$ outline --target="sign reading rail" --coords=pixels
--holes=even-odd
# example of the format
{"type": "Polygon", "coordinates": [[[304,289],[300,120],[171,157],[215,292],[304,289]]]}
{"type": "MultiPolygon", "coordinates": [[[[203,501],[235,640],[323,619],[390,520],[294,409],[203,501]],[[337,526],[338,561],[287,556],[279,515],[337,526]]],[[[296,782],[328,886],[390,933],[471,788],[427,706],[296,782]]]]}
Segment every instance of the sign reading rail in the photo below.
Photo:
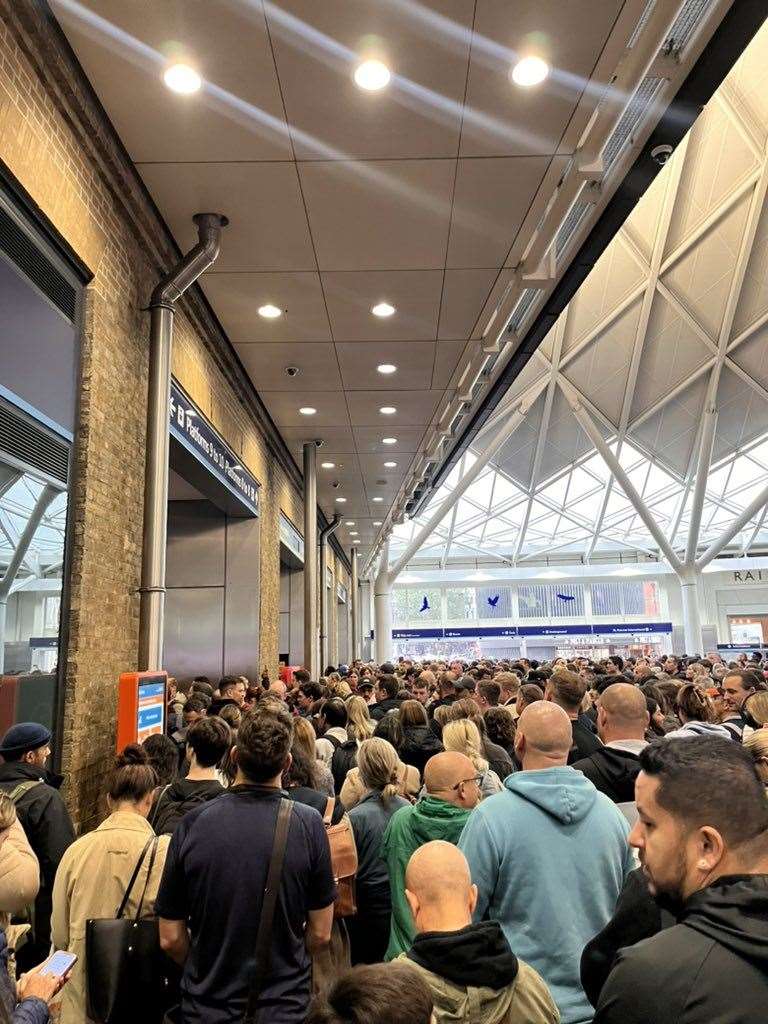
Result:
{"type": "Polygon", "coordinates": [[[170,434],[209,471],[230,493],[234,495],[250,514],[256,517],[259,513],[259,485],[255,478],[241,465],[237,457],[207,420],[197,406],[189,399],[176,382],[172,380],[169,412],[170,434]]]}

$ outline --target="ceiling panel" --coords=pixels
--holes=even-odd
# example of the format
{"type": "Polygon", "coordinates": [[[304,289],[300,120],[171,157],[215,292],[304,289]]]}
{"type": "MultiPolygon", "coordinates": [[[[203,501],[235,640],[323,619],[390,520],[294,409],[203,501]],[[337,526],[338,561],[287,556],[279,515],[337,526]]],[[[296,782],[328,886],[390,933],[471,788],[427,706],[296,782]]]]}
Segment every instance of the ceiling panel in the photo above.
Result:
{"type": "Polygon", "coordinates": [[[330,341],[331,335],[319,275],[312,273],[206,273],[201,279],[202,287],[217,313],[228,336],[234,344],[283,341],[330,341]],[[258,316],[258,307],[271,303],[285,311],[281,317],[269,320],[258,316]]]}
{"type": "Polygon", "coordinates": [[[335,347],[344,387],[348,391],[387,389],[395,382],[400,390],[414,390],[427,389],[431,386],[435,359],[436,342],[380,342],[373,344],[354,342],[337,343],[335,347]],[[396,374],[384,375],[377,372],[377,365],[389,364],[397,367],[396,374]]]}
{"type": "Polygon", "coordinates": [[[123,0],[83,0],[77,5],[54,1],[51,5],[133,160],[177,162],[209,160],[214,153],[217,160],[289,160],[292,154],[261,4],[234,4],[224,0],[191,3],[187,0],[153,0],[149,3],[127,3],[123,0]],[[183,60],[199,70],[207,84],[202,95],[181,97],[165,88],[160,79],[166,64],[183,60]],[[78,9],[93,14],[90,19],[78,15],[78,9]]]}
{"type": "Polygon", "coordinates": [[[477,0],[474,27],[476,39],[470,61],[461,149],[461,156],[540,155],[555,152],[564,131],[623,4],[623,0],[571,0],[567,3],[542,3],[535,0],[521,0],[512,7],[507,0],[477,0]],[[519,53],[534,47],[559,73],[558,87],[544,90],[516,88],[509,83],[509,71],[519,53]]]}
{"type": "Polygon", "coordinates": [[[335,341],[412,341],[435,340],[443,279],[443,270],[435,271],[335,273],[325,272],[322,276],[324,290],[333,334],[335,341]],[[385,319],[371,315],[371,307],[384,300],[396,308],[396,314],[385,319]]]}
{"type": "Polygon", "coordinates": [[[453,268],[498,267],[503,265],[550,162],[551,156],[485,159],[460,159],[458,163],[447,266],[453,268]]]}
{"type": "Polygon", "coordinates": [[[314,390],[299,390],[292,394],[281,391],[263,391],[259,394],[273,419],[278,426],[288,426],[297,427],[309,421],[309,430],[326,426],[335,426],[347,424],[349,420],[346,408],[345,397],[342,391],[318,393],[314,390]],[[311,416],[304,416],[298,410],[303,407],[316,408],[316,413],[311,416]]]}
{"type": "Polygon", "coordinates": [[[468,339],[500,273],[497,269],[455,269],[445,271],[438,335],[440,339],[451,340],[468,339]]]}
{"type": "Polygon", "coordinates": [[[301,457],[302,447],[305,442],[320,439],[324,440],[324,445],[320,452],[321,456],[326,452],[343,453],[349,455],[355,454],[357,449],[354,435],[350,426],[322,426],[318,424],[311,425],[307,423],[296,426],[280,426],[280,432],[299,463],[301,463],[301,457]]]}
{"type": "Polygon", "coordinates": [[[316,162],[299,164],[299,171],[320,270],[404,270],[443,268],[448,236],[455,162],[451,160],[400,161],[390,160],[377,162],[316,162]]]}
{"type": "Polygon", "coordinates": [[[472,22],[472,5],[464,0],[443,0],[413,4],[367,0],[281,0],[266,7],[288,117],[292,125],[298,159],[328,155],[369,158],[453,156],[457,153],[472,22]],[[392,70],[394,80],[384,94],[372,95],[355,87],[351,73],[360,59],[382,59],[392,70]],[[443,35],[419,15],[434,13],[455,29],[450,36],[443,35]]]}
{"type": "Polygon", "coordinates": [[[186,164],[182,175],[177,164],[153,164],[139,165],[143,178],[181,247],[186,251],[197,242],[197,232],[189,211],[216,211],[229,215],[230,223],[215,267],[216,271],[315,270],[315,260],[300,191],[295,165],[289,162],[249,163],[214,163],[186,164]]]}
{"type": "Polygon", "coordinates": [[[380,426],[387,434],[396,433],[400,426],[427,425],[431,420],[438,401],[442,396],[442,391],[354,391],[347,394],[347,403],[352,426],[380,426]],[[396,408],[396,414],[383,414],[379,411],[381,407],[396,408]]]}
{"type": "Polygon", "coordinates": [[[463,341],[439,341],[436,346],[436,351],[432,384],[434,389],[447,388],[452,382],[452,378],[467,344],[463,341]]]}
{"type": "Polygon", "coordinates": [[[260,342],[235,346],[241,360],[258,390],[279,391],[296,394],[310,388],[320,392],[342,390],[342,381],[337,364],[334,346],[330,343],[264,343],[260,342]],[[285,371],[289,367],[300,370],[293,378],[285,371]]]}
{"type": "Polygon", "coordinates": [[[380,454],[362,454],[358,456],[358,462],[362,473],[365,479],[390,479],[401,478],[407,473],[411,460],[410,456],[399,457],[390,453],[380,454]],[[384,462],[397,462],[396,467],[385,467],[384,462]]]}
{"type": "Polygon", "coordinates": [[[395,460],[404,453],[414,453],[418,451],[425,431],[423,427],[399,427],[388,430],[369,427],[353,427],[353,433],[357,446],[357,450],[361,455],[367,453],[383,453],[395,460]],[[388,446],[382,443],[382,438],[386,436],[394,436],[397,440],[397,444],[388,446]]]}

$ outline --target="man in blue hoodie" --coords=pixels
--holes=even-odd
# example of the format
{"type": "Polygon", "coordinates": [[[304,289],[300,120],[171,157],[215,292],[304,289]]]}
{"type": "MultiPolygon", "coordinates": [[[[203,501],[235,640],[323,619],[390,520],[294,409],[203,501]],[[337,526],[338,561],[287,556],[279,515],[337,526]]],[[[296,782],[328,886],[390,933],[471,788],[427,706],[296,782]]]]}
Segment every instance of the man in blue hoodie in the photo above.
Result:
{"type": "Polygon", "coordinates": [[[537,702],[526,708],[518,721],[515,749],[523,770],[506,778],[503,791],[482,802],[469,818],[458,843],[469,863],[472,880],[478,886],[478,900],[474,918],[498,920],[515,952],[542,976],[558,1005],[563,1024],[585,1024],[593,1019],[593,1010],[580,984],[580,959],[585,944],[604,927],[611,918],[625,877],[636,867],[627,840],[629,825],[615,805],[579,772],[566,765],[572,740],[571,720],[563,709],[551,702],[537,702]]]}

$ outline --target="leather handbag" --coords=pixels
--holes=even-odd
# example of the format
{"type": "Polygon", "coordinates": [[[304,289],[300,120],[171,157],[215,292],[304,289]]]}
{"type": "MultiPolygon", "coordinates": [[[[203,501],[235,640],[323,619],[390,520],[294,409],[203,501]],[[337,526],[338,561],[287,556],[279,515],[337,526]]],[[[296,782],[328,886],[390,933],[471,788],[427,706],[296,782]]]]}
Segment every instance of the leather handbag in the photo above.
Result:
{"type": "Polygon", "coordinates": [[[178,999],[178,969],[160,948],[158,918],[152,917],[141,919],[141,912],[156,857],[158,840],[154,835],[146,844],[131,875],[123,898],[114,918],[90,919],[86,922],[86,980],[88,1017],[99,1024],[159,1024],[169,1006],[178,999]],[[149,864],[143,890],[133,919],[124,917],[124,912],[143,863],[149,852],[149,864]]]}
{"type": "Polygon", "coordinates": [[[332,820],[335,804],[335,797],[329,797],[323,819],[330,848],[332,868],[337,888],[337,895],[334,905],[334,919],[351,916],[357,913],[356,898],[356,876],[358,868],[358,857],[354,835],[349,818],[346,813],[337,824],[333,825],[332,820]]]}

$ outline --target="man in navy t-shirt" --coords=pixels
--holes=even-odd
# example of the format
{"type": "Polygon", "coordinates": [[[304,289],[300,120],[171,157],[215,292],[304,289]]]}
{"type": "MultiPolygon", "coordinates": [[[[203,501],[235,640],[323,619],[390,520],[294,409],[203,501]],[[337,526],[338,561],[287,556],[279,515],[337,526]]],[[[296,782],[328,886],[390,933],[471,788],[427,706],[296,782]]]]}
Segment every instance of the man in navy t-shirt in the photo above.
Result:
{"type": "MultiPolygon", "coordinates": [[[[182,1016],[184,1024],[240,1024],[244,1016],[254,968],[255,943],[281,796],[281,775],[291,762],[292,722],[289,713],[273,709],[249,713],[242,719],[233,753],[237,766],[235,785],[224,794],[186,815],[173,832],[156,906],[162,947],[184,968],[182,982],[182,1016]]],[[[293,803],[281,883],[271,934],[271,958],[259,999],[259,1019],[270,1024],[300,1024],[306,1016],[310,995],[311,954],[329,943],[336,892],[328,841],[320,813],[304,804],[293,803]]]]}

